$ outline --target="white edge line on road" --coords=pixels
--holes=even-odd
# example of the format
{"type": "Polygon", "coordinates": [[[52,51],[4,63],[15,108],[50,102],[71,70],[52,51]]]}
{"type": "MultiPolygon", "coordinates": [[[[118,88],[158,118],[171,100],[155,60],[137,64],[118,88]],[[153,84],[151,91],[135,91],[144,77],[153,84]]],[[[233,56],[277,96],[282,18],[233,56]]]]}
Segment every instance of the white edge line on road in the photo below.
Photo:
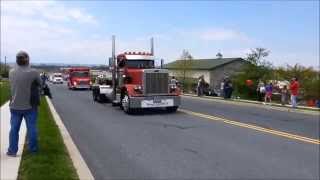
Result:
{"type": "Polygon", "coordinates": [[[53,105],[51,100],[47,97],[46,98],[47,101],[53,117],[59,129],[65,145],[66,145],[67,149],[72,161],[77,173],[79,177],[79,179],[88,180],[94,179],[94,178],[91,172],[83,158],[80,153],[78,149],[72,139],[69,133],[63,123],[59,115],[56,111],[53,105]]]}

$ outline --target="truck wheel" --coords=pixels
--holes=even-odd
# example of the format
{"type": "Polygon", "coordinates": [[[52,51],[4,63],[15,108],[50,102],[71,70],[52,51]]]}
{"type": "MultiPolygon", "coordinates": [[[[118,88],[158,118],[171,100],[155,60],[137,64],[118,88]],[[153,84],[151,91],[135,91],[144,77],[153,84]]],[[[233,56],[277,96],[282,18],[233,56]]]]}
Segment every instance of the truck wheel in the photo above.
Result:
{"type": "Polygon", "coordinates": [[[125,113],[130,114],[133,112],[132,108],[130,108],[130,99],[127,93],[126,92],[121,100],[121,106],[125,113]]]}
{"type": "Polygon", "coordinates": [[[97,101],[100,103],[105,103],[106,101],[106,96],[103,94],[97,94],[97,101]]]}
{"type": "Polygon", "coordinates": [[[179,106],[175,106],[171,107],[166,107],[166,111],[170,113],[173,113],[177,111],[178,107],[179,106]]]}

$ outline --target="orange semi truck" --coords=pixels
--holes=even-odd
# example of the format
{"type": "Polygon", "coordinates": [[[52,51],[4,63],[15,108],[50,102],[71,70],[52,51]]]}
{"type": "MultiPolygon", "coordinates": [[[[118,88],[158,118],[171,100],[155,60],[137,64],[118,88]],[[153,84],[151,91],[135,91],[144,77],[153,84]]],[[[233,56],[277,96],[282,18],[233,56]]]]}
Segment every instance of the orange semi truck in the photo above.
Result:
{"type": "Polygon", "coordinates": [[[151,41],[151,52],[127,52],[121,53],[115,56],[115,40],[113,36],[113,58],[111,58],[109,65],[112,76],[112,84],[95,84],[92,89],[93,99],[97,99],[98,96],[110,100],[115,105],[120,105],[124,112],[129,114],[139,109],[152,108],[164,108],[170,112],[175,112],[181,104],[180,91],[176,84],[170,84],[168,69],[155,68],[155,60],[153,50],[153,38],[151,41]]]}
{"type": "Polygon", "coordinates": [[[76,67],[72,68],[69,68],[67,73],[68,75],[68,88],[72,90],[79,89],[90,89],[91,87],[90,70],[90,68],[84,67],[76,67]]]}

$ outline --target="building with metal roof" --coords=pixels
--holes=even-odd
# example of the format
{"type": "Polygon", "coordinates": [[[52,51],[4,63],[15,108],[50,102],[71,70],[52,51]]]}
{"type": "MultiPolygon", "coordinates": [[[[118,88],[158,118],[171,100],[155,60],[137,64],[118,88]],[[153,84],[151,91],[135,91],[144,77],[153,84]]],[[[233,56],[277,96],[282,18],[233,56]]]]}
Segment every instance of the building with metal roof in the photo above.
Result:
{"type": "Polygon", "coordinates": [[[203,75],[206,82],[209,83],[210,87],[217,90],[220,89],[220,85],[224,78],[232,76],[236,74],[242,70],[243,65],[248,62],[242,58],[216,58],[214,59],[203,59],[181,60],[177,60],[167,64],[163,66],[169,70],[171,76],[178,77],[180,79],[185,77],[188,78],[192,78],[196,79],[203,75]]]}

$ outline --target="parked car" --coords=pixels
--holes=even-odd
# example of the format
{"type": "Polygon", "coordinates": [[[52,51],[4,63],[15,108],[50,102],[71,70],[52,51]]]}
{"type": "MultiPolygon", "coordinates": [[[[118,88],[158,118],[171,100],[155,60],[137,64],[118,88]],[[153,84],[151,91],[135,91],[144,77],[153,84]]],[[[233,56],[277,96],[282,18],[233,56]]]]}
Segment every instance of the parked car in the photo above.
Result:
{"type": "Polygon", "coordinates": [[[53,74],[52,74],[50,79],[53,84],[63,84],[63,82],[62,73],[55,73],[53,74]]]}

